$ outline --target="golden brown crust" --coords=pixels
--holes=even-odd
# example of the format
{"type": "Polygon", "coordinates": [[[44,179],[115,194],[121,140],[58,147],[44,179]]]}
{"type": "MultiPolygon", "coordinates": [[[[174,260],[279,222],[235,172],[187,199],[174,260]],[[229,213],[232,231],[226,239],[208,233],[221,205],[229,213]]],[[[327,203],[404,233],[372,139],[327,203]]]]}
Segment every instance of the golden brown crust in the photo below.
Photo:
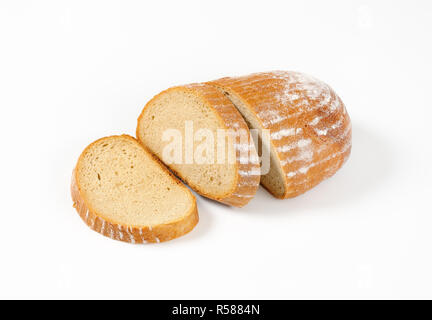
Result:
{"type": "MultiPolygon", "coordinates": [[[[154,226],[150,226],[140,227],[122,224],[115,221],[111,221],[95,211],[91,207],[85,200],[80,190],[81,189],[78,181],[76,169],[73,170],[71,185],[71,192],[73,205],[82,219],[91,229],[100,233],[112,239],[118,240],[131,243],[154,243],[166,241],[179,237],[191,231],[199,221],[198,213],[195,198],[189,190],[163,165],[154,157],[152,157],[161,167],[166,172],[182,187],[187,191],[193,202],[190,212],[182,219],[166,224],[162,224],[154,226]]],[[[106,138],[101,138],[88,146],[81,155],[77,163],[77,167],[86,150],[99,141],[106,138]]],[[[136,139],[126,134],[121,136],[136,141],[136,139]]]]}
{"type": "MultiPolygon", "coordinates": [[[[259,186],[260,174],[260,167],[258,162],[245,161],[241,161],[241,147],[250,149],[250,159],[258,159],[257,154],[252,140],[250,140],[248,145],[241,145],[236,148],[236,160],[235,164],[237,171],[237,177],[235,185],[232,186],[231,190],[221,197],[210,194],[206,192],[189,181],[178,172],[170,168],[175,174],[188,184],[198,193],[204,196],[228,205],[239,207],[246,205],[254,196],[259,186]]],[[[172,90],[186,90],[196,95],[199,95],[214,112],[216,116],[222,120],[226,129],[231,129],[235,135],[243,131],[249,134],[249,130],[243,118],[228,98],[227,98],[212,86],[204,84],[191,84],[187,85],[170,88],[160,93],[147,103],[139,117],[136,134],[138,140],[142,143],[139,132],[140,124],[147,107],[156,99],[161,95],[172,90]]]]}
{"type": "MultiPolygon", "coordinates": [[[[351,148],[351,122],[343,102],[329,86],[319,80],[297,72],[275,71],[276,72],[259,73],[233,78],[223,78],[209,83],[226,92],[228,96],[234,96],[251,111],[262,129],[269,129],[271,133],[271,146],[276,152],[281,167],[284,173],[285,190],[282,195],[273,194],[281,198],[294,197],[303,193],[334,174],[348,158],[351,148]]],[[[269,187],[265,186],[267,190],[271,191],[269,187]]]]}

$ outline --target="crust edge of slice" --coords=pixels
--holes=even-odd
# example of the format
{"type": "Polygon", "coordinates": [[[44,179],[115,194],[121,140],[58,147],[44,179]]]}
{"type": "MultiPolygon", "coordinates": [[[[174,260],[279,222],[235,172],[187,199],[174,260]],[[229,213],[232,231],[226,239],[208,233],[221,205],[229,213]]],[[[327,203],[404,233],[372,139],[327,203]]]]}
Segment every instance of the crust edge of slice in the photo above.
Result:
{"type": "MultiPolygon", "coordinates": [[[[242,96],[237,94],[234,90],[227,86],[218,83],[219,78],[218,80],[215,80],[205,83],[212,86],[218,90],[227,97],[238,111],[241,116],[246,120],[246,116],[242,115],[237,105],[232,99],[232,97],[236,97],[244,106],[248,106],[248,102],[244,100],[242,96]]],[[[288,191],[287,189],[288,183],[285,175],[282,175],[283,185],[284,191],[282,194],[278,194],[268,186],[267,186],[260,181],[260,185],[265,189],[273,196],[277,199],[286,199],[288,191]]],[[[257,129],[261,131],[266,128],[262,124],[261,120],[256,113],[252,108],[248,108],[253,116],[255,121],[259,124],[259,128],[251,127],[250,128],[248,124],[249,129],[257,129]]],[[[270,151],[272,155],[277,158],[278,167],[278,171],[281,171],[282,169],[279,165],[280,159],[278,153],[273,151],[277,148],[273,145],[272,141],[270,141],[270,151]]]]}

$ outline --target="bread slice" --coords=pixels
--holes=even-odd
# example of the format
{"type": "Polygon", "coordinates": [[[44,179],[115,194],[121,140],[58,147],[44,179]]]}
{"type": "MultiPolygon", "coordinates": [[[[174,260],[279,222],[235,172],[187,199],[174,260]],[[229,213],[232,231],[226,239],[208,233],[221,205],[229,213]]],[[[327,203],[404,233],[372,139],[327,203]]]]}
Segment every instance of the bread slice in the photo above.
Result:
{"type": "Polygon", "coordinates": [[[351,150],[351,122],[343,102],[328,85],[310,76],[296,72],[280,71],[273,72],[259,73],[233,78],[224,78],[207,83],[216,87],[230,99],[244,117],[250,128],[261,129],[269,129],[271,133],[270,145],[271,161],[270,171],[261,177],[261,184],[276,197],[281,198],[294,197],[305,192],[335,173],[347,159],[351,150]]]}
{"type": "Polygon", "coordinates": [[[259,185],[260,175],[260,167],[255,147],[246,123],[234,106],[221,92],[212,86],[203,84],[192,84],[183,86],[174,87],[160,93],[147,103],[138,119],[136,135],[142,143],[184,181],[201,195],[229,205],[241,207],[248,203],[254,196],[259,185]],[[178,161],[168,160],[165,153],[169,145],[175,143],[180,149],[178,161]],[[166,140],[165,134],[173,131],[181,135],[178,140],[166,140]],[[196,156],[201,154],[201,146],[212,140],[211,147],[202,152],[203,160],[198,161],[196,156]],[[209,134],[197,140],[197,136],[200,132],[209,134]],[[224,139],[219,140],[219,133],[227,133],[224,139]],[[195,139],[193,145],[188,140],[195,139]],[[220,148],[222,140],[225,147],[220,148]],[[223,154],[220,149],[224,150],[223,154]]]}
{"type": "Polygon", "coordinates": [[[126,135],[102,138],[92,143],[83,151],[73,172],[71,189],[74,206],[85,223],[92,229],[110,238],[133,243],[160,242],[176,238],[191,231],[198,222],[198,216],[195,198],[188,189],[161,164],[134,138],[126,135]]]}

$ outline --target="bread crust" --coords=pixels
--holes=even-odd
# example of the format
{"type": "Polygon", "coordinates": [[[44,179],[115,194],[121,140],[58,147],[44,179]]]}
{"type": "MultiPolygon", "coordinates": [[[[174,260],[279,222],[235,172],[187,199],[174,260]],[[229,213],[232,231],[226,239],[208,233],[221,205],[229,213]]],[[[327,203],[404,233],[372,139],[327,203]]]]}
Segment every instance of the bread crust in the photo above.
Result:
{"type": "MultiPolygon", "coordinates": [[[[173,172],[198,193],[206,197],[231,206],[242,207],[246,205],[255,195],[259,186],[260,176],[260,166],[258,162],[249,161],[245,164],[241,159],[241,150],[247,148],[250,152],[250,159],[258,158],[253,142],[250,138],[249,144],[241,145],[236,145],[235,151],[236,153],[236,159],[235,164],[237,175],[234,183],[226,194],[222,196],[216,196],[207,192],[190,182],[180,173],[171,168],[173,172]]],[[[212,86],[200,83],[195,83],[182,86],[173,87],[161,92],[146,104],[138,119],[136,134],[138,140],[142,143],[139,132],[140,124],[147,109],[155,99],[169,91],[174,90],[185,90],[199,96],[221,121],[226,129],[230,129],[236,134],[244,130],[249,134],[249,129],[242,116],[234,106],[229,99],[224,96],[221,92],[212,86]]]]}
{"type": "Polygon", "coordinates": [[[269,129],[271,134],[271,147],[275,152],[280,168],[283,172],[284,188],[283,194],[276,194],[267,186],[263,186],[277,198],[288,198],[300,195],[334,174],[347,160],[351,151],[351,122],[343,102],[328,85],[307,75],[290,71],[272,71],[274,72],[257,73],[240,77],[228,77],[208,82],[223,92],[229,97],[235,97],[252,113],[262,129],[269,129]]]}
{"type": "MultiPolygon", "coordinates": [[[[103,235],[112,239],[136,244],[149,243],[157,243],[167,241],[181,236],[189,232],[195,227],[199,220],[196,202],[195,198],[188,188],[183,185],[166,167],[145,148],[141,145],[147,153],[152,156],[153,161],[157,162],[166,173],[170,175],[178,185],[185,189],[190,197],[193,204],[189,212],[181,219],[165,224],[161,224],[153,226],[138,226],[126,225],[107,218],[93,209],[85,199],[81,191],[81,187],[77,177],[77,168],[86,150],[101,140],[119,136],[109,136],[95,141],[86,147],[79,158],[72,174],[71,185],[71,193],[74,207],[83,221],[93,230],[103,235]]],[[[128,135],[121,135],[121,137],[137,142],[136,139],[128,135]]]]}

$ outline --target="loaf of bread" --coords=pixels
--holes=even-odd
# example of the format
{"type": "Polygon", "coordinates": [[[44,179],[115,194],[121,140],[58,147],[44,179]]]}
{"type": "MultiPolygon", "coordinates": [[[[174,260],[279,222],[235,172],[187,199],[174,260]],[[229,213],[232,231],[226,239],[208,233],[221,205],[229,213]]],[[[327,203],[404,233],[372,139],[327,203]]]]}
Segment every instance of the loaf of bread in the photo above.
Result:
{"type": "Polygon", "coordinates": [[[230,205],[240,207],[246,205],[254,196],[259,185],[260,177],[260,167],[256,151],[246,123],[240,114],[228,98],[213,86],[204,84],[192,84],[168,89],[157,95],[147,103],[138,119],[136,134],[138,139],[142,143],[195,191],[208,198],[230,205]],[[177,161],[167,160],[166,152],[168,145],[174,143],[180,147],[177,161]],[[211,139],[213,143],[206,151],[205,157],[199,161],[200,152],[204,139],[207,143],[211,139]],[[230,132],[222,140],[226,146],[222,155],[219,149],[219,133],[230,132]],[[187,141],[190,135],[194,136],[193,141],[197,142],[196,135],[201,135],[202,140],[192,146],[187,141]],[[178,141],[164,139],[172,132],[180,134],[178,141]]]}
{"type": "Polygon", "coordinates": [[[328,85],[310,76],[298,72],[276,71],[274,72],[258,73],[245,76],[232,78],[228,77],[209,82],[227,96],[244,117],[250,128],[270,130],[271,137],[269,147],[271,155],[271,162],[270,171],[261,177],[261,182],[275,197],[282,198],[294,197],[303,193],[334,174],[343,164],[347,159],[351,150],[351,123],[348,114],[342,101],[328,85]]]}
{"type": "Polygon", "coordinates": [[[158,242],[166,241],[188,233],[198,223],[198,216],[195,198],[189,190],[175,177],[135,139],[129,136],[123,135],[102,138],[89,145],[82,153],[73,172],[71,189],[74,206],[85,223],[92,229],[110,238],[133,243],[158,242]]]}

